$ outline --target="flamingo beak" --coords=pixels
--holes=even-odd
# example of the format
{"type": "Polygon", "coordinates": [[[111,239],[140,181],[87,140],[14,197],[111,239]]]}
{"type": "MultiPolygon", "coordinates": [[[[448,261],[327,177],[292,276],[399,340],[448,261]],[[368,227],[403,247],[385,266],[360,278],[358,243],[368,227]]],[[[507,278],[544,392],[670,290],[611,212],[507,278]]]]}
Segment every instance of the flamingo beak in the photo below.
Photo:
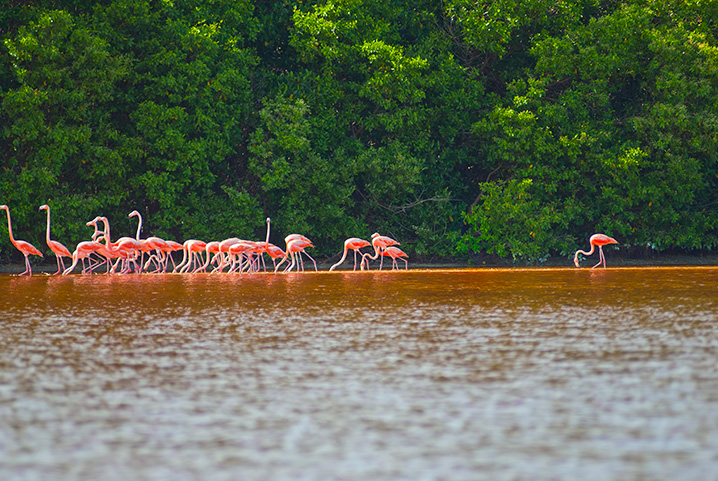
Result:
{"type": "Polygon", "coordinates": [[[580,267],[579,263],[578,258],[574,258],[574,263],[577,268],[580,267]]]}

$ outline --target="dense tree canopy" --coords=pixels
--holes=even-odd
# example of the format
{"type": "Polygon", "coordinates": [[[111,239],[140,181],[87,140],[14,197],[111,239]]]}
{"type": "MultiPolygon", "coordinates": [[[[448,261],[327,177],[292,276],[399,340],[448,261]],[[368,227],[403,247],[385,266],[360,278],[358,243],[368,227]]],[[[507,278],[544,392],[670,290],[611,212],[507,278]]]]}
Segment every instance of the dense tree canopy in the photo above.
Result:
{"type": "MultiPolygon", "coordinates": [[[[290,232],[301,232],[313,238],[319,254],[334,254],[347,236],[367,237],[375,231],[396,237],[410,255],[434,257],[484,253],[533,262],[570,254],[597,231],[619,238],[624,249],[686,250],[713,249],[718,243],[718,1],[584,0],[419,1],[410,3],[381,0],[264,1],[246,0],[40,0],[33,2],[10,0],[0,13],[0,204],[10,205],[16,235],[44,247],[44,202],[53,207],[54,237],[72,246],[90,235],[84,223],[99,214],[110,218],[115,233],[130,233],[128,213],[135,208],[145,215],[145,233],[177,239],[262,238],[264,217],[272,217],[277,241],[290,232]]],[[[6,236],[0,236],[2,257],[15,256],[6,236]]]]}

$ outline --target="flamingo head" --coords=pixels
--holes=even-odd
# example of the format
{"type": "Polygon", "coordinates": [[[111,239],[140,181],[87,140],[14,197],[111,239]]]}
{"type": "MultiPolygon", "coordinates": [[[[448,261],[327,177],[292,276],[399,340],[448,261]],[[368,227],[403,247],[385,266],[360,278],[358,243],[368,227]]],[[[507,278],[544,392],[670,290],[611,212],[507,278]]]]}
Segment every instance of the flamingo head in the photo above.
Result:
{"type": "Polygon", "coordinates": [[[137,210],[133,210],[129,215],[128,217],[139,216],[140,214],[137,210]]]}
{"type": "Polygon", "coordinates": [[[579,261],[578,258],[577,254],[574,258],[574,263],[577,268],[580,267],[579,261]]]}
{"type": "Polygon", "coordinates": [[[49,206],[47,204],[43,204],[45,205],[40,206],[39,209],[40,210],[49,210],[49,206]]]}

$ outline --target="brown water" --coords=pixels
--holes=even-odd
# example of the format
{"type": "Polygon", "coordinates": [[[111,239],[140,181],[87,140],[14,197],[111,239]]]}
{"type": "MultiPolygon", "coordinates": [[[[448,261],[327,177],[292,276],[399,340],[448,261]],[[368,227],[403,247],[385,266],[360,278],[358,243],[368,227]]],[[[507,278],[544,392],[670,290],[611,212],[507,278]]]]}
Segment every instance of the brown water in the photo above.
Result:
{"type": "Polygon", "coordinates": [[[273,275],[168,275],[0,277],[0,480],[513,480],[717,480],[718,452],[718,268],[622,268],[612,269],[461,270],[273,275]]]}

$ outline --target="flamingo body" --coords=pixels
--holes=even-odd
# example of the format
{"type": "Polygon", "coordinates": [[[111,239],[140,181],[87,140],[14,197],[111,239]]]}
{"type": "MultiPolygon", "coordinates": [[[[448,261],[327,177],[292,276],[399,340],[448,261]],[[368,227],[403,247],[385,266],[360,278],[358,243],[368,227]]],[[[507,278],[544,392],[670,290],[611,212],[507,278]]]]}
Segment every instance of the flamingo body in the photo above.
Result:
{"type": "Polygon", "coordinates": [[[63,257],[72,257],[72,255],[67,247],[58,241],[52,240],[51,237],[51,220],[50,207],[46,204],[39,207],[39,210],[47,210],[46,242],[51,251],[55,254],[57,262],[58,270],[55,275],[61,274],[65,269],[63,257]]]}
{"type": "Polygon", "coordinates": [[[346,258],[349,249],[354,250],[354,272],[356,269],[357,257],[357,253],[361,248],[370,246],[371,245],[368,241],[358,238],[349,238],[345,240],[343,254],[341,258],[337,263],[330,267],[329,271],[333,271],[337,267],[343,263],[346,258]]]}
{"type": "Polygon", "coordinates": [[[31,276],[32,274],[31,268],[28,256],[31,255],[37,255],[41,257],[44,257],[42,253],[35,247],[27,241],[20,240],[16,240],[13,235],[9,207],[6,205],[0,205],[0,209],[6,210],[8,222],[8,230],[11,243],[25,256],[25,264],[26,270],[19,275],[21,276],[27,274],[31,276]]]}
{"type": "Polygon", "coordinates": [[[403,258],[408,258],[408,256],[405,252],[398,248],[394,246],[388,246],[382,251],[382,255],[388,257],[392,258],[392,270],[398,270],[398,266],[397,259],[400,259],[405,262],[405,268],[408,269],[408,261],[403,258]]]}
{"type": "Polygon", "coordinates": [[[595,233],[588,239],[591,247],[589,251],[577,250],[574,256],[574,263],[576,267],[580,267],[578,255],[580,253],[586,256],[591,256],[594,252],[597,246],[599,250],[599,262],[591,268],[595,268],[602,264],[605,269],[606,266],[605,257],[601,247],[603,246],[611,244],[618,244],[618,242],[613,238],[601,233],[595,233]]]}

